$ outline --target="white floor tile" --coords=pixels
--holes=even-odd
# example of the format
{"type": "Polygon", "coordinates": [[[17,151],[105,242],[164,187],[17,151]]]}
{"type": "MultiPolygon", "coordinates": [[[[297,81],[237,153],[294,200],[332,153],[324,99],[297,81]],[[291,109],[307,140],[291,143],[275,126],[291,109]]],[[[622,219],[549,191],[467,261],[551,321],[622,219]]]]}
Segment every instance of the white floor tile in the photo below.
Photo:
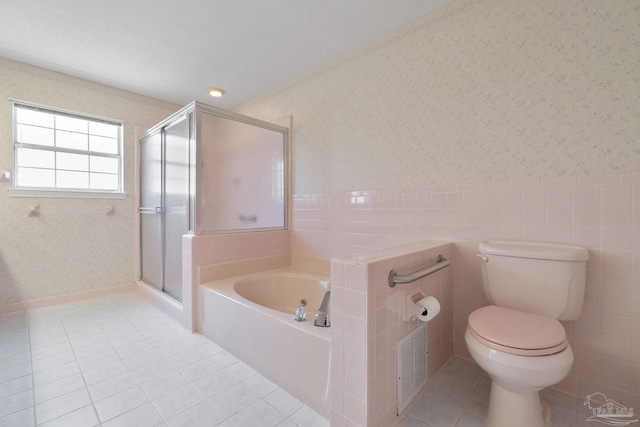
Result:
{"type": "Polygon", "coordinates": [[[180,369],[186,366],[201,360],[206,357],[203,353],[193,347],[185,351],[177,353],[167,357],[167,359],[176,369],[180,369]]]}
{"type": "Polygon", "coordinates": [[[169,362],[163,359],[157,361],[141,367],[135,369],[131,371],[131,372],[138,382],[142,383],[176,370],[169,362]]]}
{"type": "Polygon", "coordinates": [[[5,367],[0,365],[0,383],[18,378],[32,373],[31,362],[28,362],[20,364],[5,367]]]}
{"type": "Polygon", "coordinates": [[[436,378],[429,387],[425,395],[436,398],[459,408],[464,408],[467,402],[472,395],[474,391],[473,389],[467,388],[455,383],[436,378]]]}
{"type": "Polygon", "coordinates": [[[485,427],[485,423],[483,419],[480,418],[467,413],[464,413],[460,418],[460,419],[456,425],[456,427],[485,427]]]}
{"type": "Polygon", "coordinates": [[[69,363],[45,370],[33,373],[33,377],[34,385],[37,387],[48,383],[56,381],[69,376],[79,374],[80,370],[78,366],[76,361],[74,361],[69,363]]]}
{"type": "Polygon", "coordinates": [[[189,381],[182,375],[178,372],[174,371],[141,384],[139,385],[147,395],[150,400],[154,400],[182,387],[189,385],[189,381]]]}
{"type": "Polygon", "coordinates": [[[230,353],[225,350],[222,351],[217,353],[212,356],[211,355],[211,359],[215,361],[218,365],[225,367],[226,367],[233,364],[238,362],[239,360],[234,356],[230,353]]]}
{"type": "Polygon", "coordinates": [[[125,364],[129,370],[134,370],[136,369],[164,359],[163,355],[155,349],[151,349],[135,355],[127,357],[122,359],[125,364]]]}
{"type": "Polygon", "coordinates": [[[196,381],[204,376],[212,374],[222,369],[219,365],[212,360],[208,358],[203,359],[179,369],[179,371],[185,378],[191,382],[196,381]]]}
{"type": "Polygon", "coordinates": [[[409,412],[410,415],[432,426],[454,426],[463,411],[461,409],[434,398],[427,396],[425,396],[417,402],[409,412]]]}
{"type": "Polygon", "coordinates": [[[138,334],[137,330],[131,325],[127,323],[123,323],[119,325],[113,325],[107,328],[103,327],[101,329],[105,336],[112,342],[119,337],[122,337],[131,334],[138,334]]]}
{"type": "Polygon", "coordinates": [[[35,426],[35,420],[33,406],[25,409],[11,414],[4,417],[0,417],[0,426],[7,427],[31,427],[35,426]]]}
{"type": "Polygon", "coordinates": [[[32,389],[32,375],[26,375],[18,378],[0,383],[0,399],[11,395],[17,393],[32,389]]]}
{"type": "Polygon", "coordinates": [[[122,361],[118,360],[111,363],[91,369],[82,372],[83,375],[88,386],[105,380],[117,375],[127,372],[127,368],[122,361]]]}
{"type": "Polygon", "coordinates": [[[114,349],[110,350],[86,357],[78,360],[78,364],[81,370],[81,371],[85,371],[103,366],[120,360],[119,356],[114,349]]]}
{"type": "Polygon", "coordinates": [[[76,360],[75,354],[70,350],[45,358],[37,359],[32,361],[33,372],[37,372],[52,368],[68,363],[72,362],[76,360]]]}
{"type": "Polygon", "coordinates": [[[244,409],[228,419],[229,423],[236,427],[253,427],[257,426],[266,427],[274,427],[281,423],[286,417],[262,399],[252,405],[244,409]]]}
{"type": "Polygon", "coordinates": [[[134,329],[130,333],[114,337],[108,338],[113,347],[118,349],[124,347],[137,343],[144,342],[148,344],[145,337],[139,332],[132,327],[134,329]]]}
{"type": "Polygon", "coordinates": [[[283,389],[279,389],[271,393],[264,398],[268,402],[286,416],[290,416],[304,406],[304,404],[283,389]]]}
{"type": "Polygon", "coordinates": [[[260,399],[258,395],[251,391],[248,387],[241,383],[213,396],[209,400],[225,417],[229,418],[260,399]]]}
{"type": "Polygon", "coordinates": [[[105,335],[100,332],[92,333],[85,335],[84,332],[78,332],[77,334],[72,336],[70,334],[69,339],[73,347],[79,347],[92,345],[96,345],[103,342],[108,340],[105,335]]]}
{"type": "Polygon", "coordinates": [[[151,403],[148,403],[127,412],[102,424],[103,427],[152,427],[162,423],[162,419],[151,403]]]}
{"type": "Polygon", "coordinates": [[[100,424],[93,405],[89,405],[52,420],[40,425],[43,427],[94,427],[100,424]]]}
{"type": "Polygon", "coordinates": [[[80,374],[76,374],[44,385],[39,386],[34,389],[35,401],[36,404],[47,400],[61,396],[68,393],[85,387],[84,380],[80,374]]]}
{"type": "Polygon", "coordinates": [[[137,381],[129,371],[88,386],[89,392],[94,402],[98,401],[138,385],[137,381]]]}
{"type": "Polygon", "coordinates": [[[38,424],[46,422],[67,414],[85,406],[89,405],[91,401],[87,390],[84,388],[69,393],[62,396],[45,401],[36,405],[36,420],[38,424]]]}
{"type": "Polygon", "coordinates": [[[329,421],[308,407],[304,406],[289,417],[292,421],[300,426],[313,427],[329,427],[329,421]]]}
{"type": "Polygon", "coordinates": [[[117,352],[121,358],[126,358],[134,356],[138,354],[147,351],[155,349],[150,343],[143,338],[142,340],[124,345],[115,347],[117,352]]]}
{"type": "Polygon", "coordinates": [[[33,406],[33,394],[31,390],[27,390],[22,392],[16,393],[0,399],[0,418],[22,410],[27,408],[33,406]]]}
{"type": "Polygon", "coordinates": [[[204,396],[192,385],[188,385],[188,386],[178,389],[157,399],[152,402],[157,410],[162,416],[164,420],[168,420],[176,415],[189,409],[205,400],[204,396]]]}
{"type": "Polygon", "coordinates": [[[220,370],[193,382],[193,384],[207,399],[230,388],[239,383],[240,381],[224,370],[220,370]]]}
{"type": "Polygon", "coordinates": [[[239,361],[227,366],[225,369],[241,381],[246,379],[258,373],[252,368],[243,362],[239,361]]]}
{"type": "Polygon", "coordinates": [[[60,353],[67,352],[72,350],[70,343],[68,341],[64,341],[53,345],[31,350],[31,358],[35,360],[36,359],[51,357],[60,353]]]}
{"type": "Polygon", "coordinates": [[[208,341],[203,344],[199,345],[197,348],[203,353],[208,356],[211,356],[220,352],[224,349],[212,341],[208,341]]]}
{"type": "Polygon", "coordinates": [[[97,343],[84,346],[77,346],[73,348],[75,354],[78,360],[97,355],[113,349],[113,346],[107,341],[101,341],[97,343]]]}
{"type": "Polygon", "coordinates": [[[31,355],[28,349],[23,350],[10,355],[4,356],[2,359],[3,367],[9,367],[15,365],[23,364],[31,360],[31,355]]]}
{"type": "Polygon", "coordinates": [[[429,427],[428,425],[421,421],[409,415],[403,419],[399,425],[399,427],[429,427]]]}
{"type": "Polygon", "coordinates": [[[149,402],[148,398],[138,385],[127,390],[121,392],[94,403],[97,412],[100,420],[103,423],[124,413],[143,405],[149,402]]]}
{"type": "Polygon", "coordinates": [[[156,346],[157,350],[161,352],[165,357],[167,357],[186,351],[190,349],[194,349],[198,347],[188,340],[182,338],[164,344],[160,344],[156,346]]]}
{"type": "Polygon", "coordinates": [[[30,334],[30,346],[32,350],[39,349],[50,346],[58,344],[68,343],[69,340],[63,328],[43,331],[39,334],[30,334]]]}
{"type": "Polygon", "coordinates": [[[245,380],[242,382],[246,385],[259,396],[264,397],[280,388],[275,384],[260,374],[256,374],[245,380]]]}
{"type": "Polygon", "coordinates": [[[215,426],[224,421],[224,417],[212,404],[207,401],[201,403],[169,419],[166,422],[169,427],[202,427],[215,426]]]}

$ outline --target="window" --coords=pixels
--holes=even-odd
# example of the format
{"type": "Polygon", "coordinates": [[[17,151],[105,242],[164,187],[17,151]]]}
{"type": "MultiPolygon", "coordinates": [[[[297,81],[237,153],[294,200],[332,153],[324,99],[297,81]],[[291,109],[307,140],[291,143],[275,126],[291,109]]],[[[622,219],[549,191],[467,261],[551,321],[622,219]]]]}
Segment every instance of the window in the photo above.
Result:
{"type": "Polygon", "coordinates": [[[14,142],[14,187],[11,195],[35,195],[34,192],[42,193],[37,195],[66,197],[70,196],[93,197],[123,195],[122,122],[114,120],[89,116],[13,100],[14,142]]]}

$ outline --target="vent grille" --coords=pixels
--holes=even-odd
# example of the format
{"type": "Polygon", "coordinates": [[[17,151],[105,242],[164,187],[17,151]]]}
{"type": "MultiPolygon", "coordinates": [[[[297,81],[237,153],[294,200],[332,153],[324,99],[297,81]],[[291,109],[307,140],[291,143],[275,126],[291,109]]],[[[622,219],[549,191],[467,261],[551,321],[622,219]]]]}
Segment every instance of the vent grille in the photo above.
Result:
{"type": "Polygon", "coordinates": [[[397,411],[399,415],[420,391],[427,381],[427,325],[423,324],[401,339],[397,344],[397,395],[398,407],[397,411]]]}

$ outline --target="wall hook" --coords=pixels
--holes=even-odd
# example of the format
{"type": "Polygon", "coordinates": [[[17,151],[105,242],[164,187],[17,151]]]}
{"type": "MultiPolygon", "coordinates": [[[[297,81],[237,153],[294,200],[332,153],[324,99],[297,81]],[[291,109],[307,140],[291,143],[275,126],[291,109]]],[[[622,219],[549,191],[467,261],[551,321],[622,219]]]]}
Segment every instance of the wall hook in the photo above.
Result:
{"type": "Polygon", "coordinates": [[[111,216],[115,214],[115,207],[113,203],[108,203],[105,207],[105,213],[107,216],[111,216]]]}
{"type": "Polygon", "coordinates": [[[40,205],[38,204],[30,204],[27,206],[28,216],[31,217],[35,217],[39,216],[40,210],[40,205]]]}

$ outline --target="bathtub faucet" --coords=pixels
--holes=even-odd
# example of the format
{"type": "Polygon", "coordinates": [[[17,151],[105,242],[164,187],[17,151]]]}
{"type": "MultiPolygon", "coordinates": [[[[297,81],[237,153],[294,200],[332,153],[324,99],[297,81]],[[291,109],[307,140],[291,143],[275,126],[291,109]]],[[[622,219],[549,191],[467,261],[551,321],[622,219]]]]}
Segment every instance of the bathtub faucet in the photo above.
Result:
{"type": "Polygon", "coordinates": [[[327,291],[324,296],[320,307],[315,317],[314,326],[325,327],[329,327],[330,323],[328,315],[328,306],[330,295],[330,291],[327,291]]]}

